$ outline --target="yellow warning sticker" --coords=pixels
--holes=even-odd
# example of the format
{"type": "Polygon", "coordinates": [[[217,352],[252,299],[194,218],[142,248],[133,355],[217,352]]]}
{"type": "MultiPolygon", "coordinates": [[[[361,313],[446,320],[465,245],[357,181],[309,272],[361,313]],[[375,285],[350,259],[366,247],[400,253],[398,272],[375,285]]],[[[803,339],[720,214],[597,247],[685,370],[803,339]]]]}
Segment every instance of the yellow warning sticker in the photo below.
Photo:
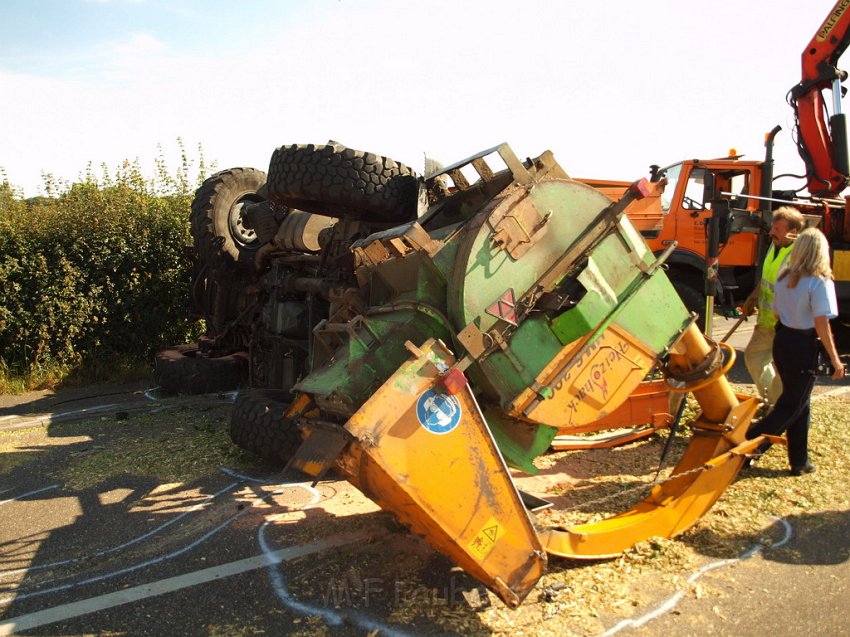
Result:
{"type": "Polygon", "coordinates": [[[496,543],[505,533],[505,529],[499,524],[495,518],[491,517],[481,530],[480,530],[469,544],[468,547],[472,554],[481,559],[485,558],[489,554],[496,543]]]}

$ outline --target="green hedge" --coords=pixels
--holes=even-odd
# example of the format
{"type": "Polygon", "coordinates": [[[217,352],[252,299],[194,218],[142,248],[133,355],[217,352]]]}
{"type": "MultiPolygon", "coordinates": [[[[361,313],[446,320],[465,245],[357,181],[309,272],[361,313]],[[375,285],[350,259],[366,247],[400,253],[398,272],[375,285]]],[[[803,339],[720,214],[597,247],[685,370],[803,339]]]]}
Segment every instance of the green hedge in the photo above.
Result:
{"type": "Polygon", "coordinates": [[[95,381],[108,377],[116,365],[148,363],[154,351],[170,344],[193,340],[198,327],[186,317],[190,269],[184,247],[190,242],[188,220],[192,194],[184,175],[155,182],[144,180],[137,165],[125,164],[116,176],[96,180],[90,174],[78,183],[64,186],[58,194],[50,193],[56,187],[47,181],[48,196],[23,201],[5,179],[0,183],[0,376],[26,378],[29,388],[39,384],[38,377],[50,377],[55,381],[77,372],[95,381]]]}

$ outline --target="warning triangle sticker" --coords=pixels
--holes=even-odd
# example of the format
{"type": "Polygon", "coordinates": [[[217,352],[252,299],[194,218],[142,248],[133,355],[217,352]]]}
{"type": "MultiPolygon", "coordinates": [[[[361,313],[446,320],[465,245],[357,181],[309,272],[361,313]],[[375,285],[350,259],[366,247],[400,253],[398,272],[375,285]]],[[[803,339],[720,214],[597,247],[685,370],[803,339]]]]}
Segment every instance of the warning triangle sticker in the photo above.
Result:
{"type": "Polygon", "coordinates": [[[518,319],[516,309],[516,303],[513,288],[508,288],[506,292],[494,303],[484,310],[489,314],[507,322],[514,326],[518,326],[518,319]]]}
{"type": "Polygon", "coordinates": [[[496,526],[489,527],[482,530],[482,532],[490,541],[495,543],[498,538],[498,534],[499,526],[495,525],[496,526]]]}

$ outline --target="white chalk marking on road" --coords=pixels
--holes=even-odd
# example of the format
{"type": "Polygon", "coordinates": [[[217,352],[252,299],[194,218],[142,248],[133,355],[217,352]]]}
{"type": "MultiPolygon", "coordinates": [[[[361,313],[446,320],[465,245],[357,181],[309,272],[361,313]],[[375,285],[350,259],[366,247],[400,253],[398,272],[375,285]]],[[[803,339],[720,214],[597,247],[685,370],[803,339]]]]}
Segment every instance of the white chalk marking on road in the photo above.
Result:
{"type": "MultiPolygon", "coordinates": [[[[280,488],[259,498],[249,506],[228,518],[223,522],[189,544],[164,555],[125,567],[111,572],[81,580],[45,589],[35,590],[5,597],[0,597],[0,606],[9,604],[13,602],[40,596],[102,581],[139,570],[143,568],[164,562],[189,552],[228,526],[237,519],[251,511],[254,505],[284,492],[286,488],[294,486],[303,486],[307,483],[282,483],[280,488]]],[[[68,578],[63,577],[49,581],[57,581],[68,578]]]]}
{"type": "MultiPolygon", "coordinates": [[[[311,604],[300,602],[293,598],[278,567],[278,563],[270,563],[267,567],[273,590],[280,601],[288,608],[303,615],[317,615],[322,617],[332,626],[341,626],[344,621],[343,614],[330,609],[311,604]]],[[[391,626],[384,624],[353,610],[347,610],[344,616],[371,634],[381,633],[393,637],[406,637],[406,633],[400,632],[391,626]]],[[[258,542],[264,554],[271,556],[274,552],[268,544],[265,534],[266,529],[273,520],[281,516],[277,515],[263,522],[258,531],[258,542]]],[[[306,483],[299,484],[314,494],[311,501],[298,510],[306,510],[318,504],[321,500],[321,493],[306,483]]]]}
{"type": "MultiPolygon", "coordinates": [[[[342,619],[339,615],[327,609],[315,608],[310,605],[301,603],[292,598],[279,571],[276,567],[276,563],[270,562],[267,566],[267,570],[270,576],[273,589],[277,597],[288,607],[302,614],[313,614],[322,616],[330,625],[342,625],[342,619]]],[[[274,554],[265,537],[265,530],[271,520],[265,520],[258,530],[258,541],[264,555],[270,556],[274,554]]],[[[320,501],[322,495],[309,485],[300,484],[312,492],[312,500],[305,506],[310,506],[320,501]]]]}
{"type": "MultiPolygon", "coordinates": [[[[603,633],[600,637],[609,637],[626,628],[639,628],[662,615],[672,610],[681,600],[684,596],[684,592],[680,590],[651,611],[638,618],[625,619],[603,633]]],[[[756,544],[736,558],[723,560],[708,564],[699,569],[688,578],[687,584],[692,584],[706,573],[724,566],[748,559],[768,547],[761,544],[756,544]]],[[[785,520],[777,518],[772,518],[784,527],[785,535],[779,542],[772,544],[770,548],[778,548],[789,542],[793,534],[792,526],[785,520]]]]}
{"type": "MultiPolygon", "coordinates": [[[[57,422],[71,416],[85,415],[90,413],[94,414],[117,406],[117,403],[113,403],[78,409],[65,412],[51,413],[34,416],[34,417],[7,425],[3,424],[3,428],[8,430],[30,428],[28,427],[45,426],[57,422]]],[[[13,416],[14,420],[20,416],[13,416]]]]}
{"type": "Polygon", "coordinates": [[[59,484],[54,484],[49,486],[37,489],[12,498],[0,501],[0,505],[4,505],[15,501],[23,499],[32,495],[56,488],[60,486],[59,484]]]}
{"type": "MultiPolygon", "coordinates": [[[[131,546],[156,534],[194,512],[219,496],[231,490],[241,483],[235,481],[223,489],[209,496],[175,517],[143,534],[116,546],[98,551],[91,555],[63,560],[50,563],[33,565],[28,567],[11,570],[0,571],[0,580],[12,575],[62,566],[79,562],[86,562],[109,554],[131,546]]],[[[60,581],[74,575],[49,579],[47,582],[60,581]]]]}
{"type": "Polygon", "coordinates": [[[245,481],[260,483],[266,483],[267,480],[251,477],[239,473],[234,470],[227,467],[219,467],[219,470],[227,475],[238,478],[245,481]]]}
{"type": "Polygon", "coordinates": [[[66,604],[9,619],[0,623],[0,635],[10,635],[49,624],[74,618],[126,604],[169,593],[200,584],[247,572],[273,564],[277,564],[342,546],[365,541],[375,535],[365,532],[355,533],[330,537],[318,542],[291,547],[161,580],[66,604]]]}
{"type": "Polygon", "coordinates": [[[81,414],[85,414],[91,412],[98,412],[118,406],[117,402],[107,404],[97,405],[90,407],[82,408],[65,412],[54,413],[49,415],[50,420],[59,419],[67,416],[71,416],[81,414]]]}
{"type": "Polygon", "coordinates": [[[790,524],[790,523],[783,519],[773,517],[774,521],[779,523],[783,525],[785,531],[785,535],[781,541],[774,544],[772,544],[770,548],[775,548],[780,547],[786,544],[790,541],[793,536],[793,529],[790,524]]]}

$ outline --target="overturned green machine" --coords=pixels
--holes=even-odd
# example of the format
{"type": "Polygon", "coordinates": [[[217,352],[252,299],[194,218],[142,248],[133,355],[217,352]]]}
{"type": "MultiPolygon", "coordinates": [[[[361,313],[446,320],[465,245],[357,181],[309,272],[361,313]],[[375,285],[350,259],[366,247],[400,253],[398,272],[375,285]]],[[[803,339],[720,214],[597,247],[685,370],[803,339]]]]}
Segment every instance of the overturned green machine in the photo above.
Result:
{"type": "Polygon", "coordinates": [[[521,162],[504,143],[421,179],[389,159],[332,144],[281,147],[273,154],[268,175],[247,168],[215,174],[199,191],[193,209],[193,232],[199,252],[209,262],[195,286],[207,307],[227,310],[210,316],[208,346],[248,352],[252,385],[287,396],[280,412],[260,404],[262,416],[238,427],[239,401],[231,429],[233,440],[248,450],[282,458],[318,480],[332,466],[378,504],[491,589],[510,607],[518,606],[544,572],[548,555],[593,559],[615,555],[649,536],[673,536],[690,527],[718,498],[761,439],[746,442],[744,434],[758,404],[735,396],[723,375],[731,359],[699,332],[661,267],[667,254],[653,255],[626,214],[647,197],[657,197],[664,183],[635,182],[614,202],[593,186],[571,179],[548,152],[521,162]],[[556,433],[581,432],[623,404],[650,372],[660,370],[677,380],[677,391],[692,391],[703,411],[692,424],[691,442],[671,475],[633,508],[607,520],[568,528],[542,528],[524,505],[508,467],[535,473],[534,459],[548,450],[556,433]]]}

